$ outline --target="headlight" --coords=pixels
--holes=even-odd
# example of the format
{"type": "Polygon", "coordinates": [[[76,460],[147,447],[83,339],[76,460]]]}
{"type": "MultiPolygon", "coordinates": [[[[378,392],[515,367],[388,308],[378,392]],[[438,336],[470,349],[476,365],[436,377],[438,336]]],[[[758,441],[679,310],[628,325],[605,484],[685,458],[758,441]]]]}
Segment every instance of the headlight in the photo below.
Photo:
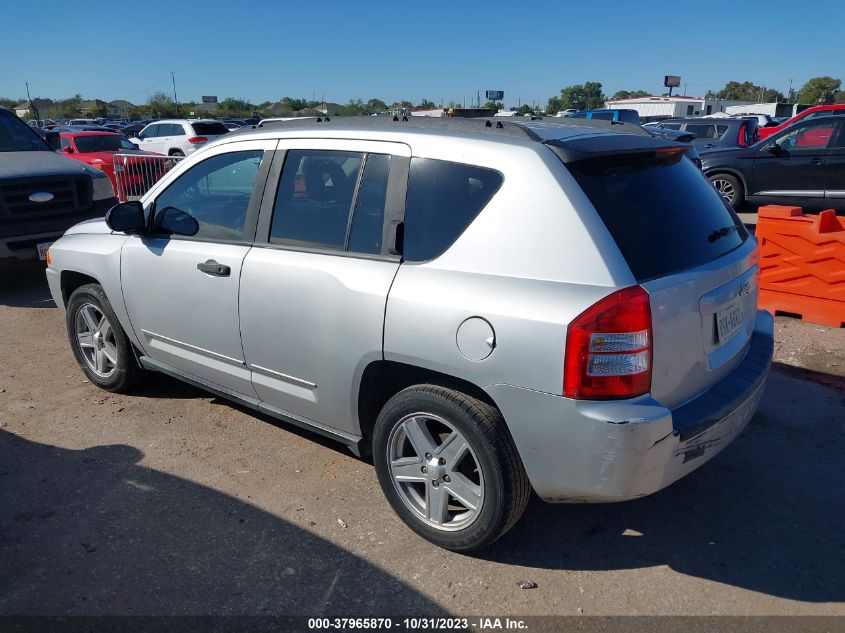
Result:
{"type": "Polygon", "coordinates": [[[103,173],[92,176],[93,186],[93,200],[98,201],[114,197],[115,195],[110,179],[103,173]]]}

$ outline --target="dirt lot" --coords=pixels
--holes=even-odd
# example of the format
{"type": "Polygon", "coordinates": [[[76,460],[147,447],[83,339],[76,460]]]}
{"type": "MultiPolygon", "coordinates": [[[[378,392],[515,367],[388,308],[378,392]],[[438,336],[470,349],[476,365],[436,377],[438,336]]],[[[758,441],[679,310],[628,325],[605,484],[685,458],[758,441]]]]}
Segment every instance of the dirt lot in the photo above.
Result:
{"type": "Polygon", "coordinates": [[[521,523],[495,546],[473,557],[444,552],[415,537],[394,515],[380,493],[372,466],[331,444],[159,375],[130,396],[109,395],[85,381],[68,348],[63,322],[49,298],[40,271],[0,277],[0,614],[365,614],[372,610],[397,614],[845,614],[845,332],[779,318],[777,360],[760,411],[744,434],[710,464],[653,497],[629,503],[599,506],[551,506],[534,499],[521,523]],[[519,589],[521,580],[535,581],[537,589],[519,589]]]}

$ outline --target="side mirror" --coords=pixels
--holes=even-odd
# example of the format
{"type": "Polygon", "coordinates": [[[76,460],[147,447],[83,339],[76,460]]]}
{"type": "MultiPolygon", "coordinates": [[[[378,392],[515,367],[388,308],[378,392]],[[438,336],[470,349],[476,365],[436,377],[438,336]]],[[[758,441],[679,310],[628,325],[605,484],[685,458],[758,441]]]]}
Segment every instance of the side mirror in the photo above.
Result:
{"type": "Polygon", "coordinates": [[[163,232],[176,235],[189,236],[195,235],[199,229],[199,225],[196,219],[192,216],[174,207],[167,207],[160,214],[157,221],[157,228],[163,232]]]}
{"type": "Polygon", "coordinates": [[[115,231],[126,233],[142,233],[146,225],[143,206],[140,201],[129,201],[117,205],[111,208],[105,215],[105,221],[109,228],[115,231]]]}
{"type": "Polygon", "coordinates": [[[62,148],[62,152],[65,153],[69,154],[73,154],[74,152],[73,148],[69,146],[66,146],[62,148]]]}
{"type": "Polygon", "coordinates": [[[57,151],[61,149],[61,138],[60,133],[56,132],[47,131],[44,136],[45,140],[51,148],[57,151]]]}
{"type": "Polygon", "coordinates": [[[769,153],[777,155],[778,154],[782,153],[782,149],[780,147],[777,143],[771,143],[766,148],[769,153]]]}

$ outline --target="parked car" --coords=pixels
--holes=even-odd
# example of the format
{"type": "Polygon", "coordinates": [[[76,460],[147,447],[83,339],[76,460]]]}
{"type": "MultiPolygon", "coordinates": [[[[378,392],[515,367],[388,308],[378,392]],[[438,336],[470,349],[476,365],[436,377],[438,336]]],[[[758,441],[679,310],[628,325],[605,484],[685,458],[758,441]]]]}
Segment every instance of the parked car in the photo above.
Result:
{"type": "Polygon", "coordinates": [[[845,115],[845,103],[841,104],[831,104],[815,106],[806,109],[797,115],[782,122],[775,126],[765,128],[760,131],[760,139],[764,139],[800,121],[834,115],[845,115]]]}
{"type": "Polygon", "coordinates": [[[821,118],[811,118],[792,125],[750,147],[701,153],[704,173],[726,200],[736,208],[745,201],[757,204],[779,204],[796,205],[811,209],[830,208],[845,208],[845,117],[829,116],[821,118]]]}
{"type": "Polygon", "coordinates": [[[89,131],[102,132],[114,132],[109,128],[96,125],[58,125],[51,128],[51,131],[59,133],[63,132],[68,133],[89,131]]]}
{"type": "Polygon", "coordinates": [[[413,531],[443,547],[462,551],[486,546],[511,528],[525,508],[532,490],[549,502],[606,502],[637,498],[655,492],[704,464],[737,437],[757,409],[771,361],[773,318],[757,308],[758,267],[755,240],[676,143],[581,125],[465,119],[395,121],[385,117],[339,117],[319,123],[290,122],[238,132],[187,157],[140,200],[115,206],[105,220],[81,224],[52,246],[47,276],[52,296],[65,316],[71,348],[87,378],[105,390],[124,391],[148,369],[163,372],[267,414],[346,443],[359,454],[371,454],[379,482],[391,506],[413,531]]]}
{"type": "Polygon", "coordinates": [[[575,112],[565,115],[566,117],[596,120],[621,121],[638,125],[640,124],[640,120],[638,112],[632,109],[594,109],[575,112]]]}
{"type": "Polygon", "coordinates": [[[725,117],[721,118],[709,117],[697,117],[693,118],[674,118],[658,122],[656,127],[660,129],[673,129],[695,134],[696,138],[692,142],[700,152],[713,149],[740,147],[750,146],[758,140],[758,126],[756,118],[746,119],[725,117]]]}
{"type": "MultiPolygon", "coordinates": [[[[0,107],[0,268],[19,262],[45,260],[47,247],[67,229],[82,220],[103,216],[116,201],[112,188],[105,174],[79,162],[60,156],[40,135],[7,109],[0,107]]],[[[57,141],[58,134],[46,133],[53,142],[57,141]]]]}
{"type": "Polygon", "coordinates": [[[139,145],[141,149],[173,156],[187,156],[206,144],[229,132],[223,123],[215,120],[179,119],[154,121],[141,130],[137,137],[129,140],[139,145]]]}
{"type": "Polygon", "coordinates": [[[108,176],[116,193],[121,192],[129,196],[140,196],[150,188],[168,170],[164,155],[150,152],[140,151],[137,146],[118,133],[98,132],[67,132],[60,135],[62,152],[93,167],[102,171],[108,176]],[[124,157],[118,166],[114,166],[114,155],[119,154],[133,154],[133,157],[124,157]],[[121,169],[121,182],[117,183],[116,168],[121,169]]]}
{"type": "Polygon", "coordinates": [[[75,119],[70,119],[67,123],[67,125],[72,126],[91,126],[98,125],[97,121],[93,119],[87,118],[79,118],[75,119]]]}

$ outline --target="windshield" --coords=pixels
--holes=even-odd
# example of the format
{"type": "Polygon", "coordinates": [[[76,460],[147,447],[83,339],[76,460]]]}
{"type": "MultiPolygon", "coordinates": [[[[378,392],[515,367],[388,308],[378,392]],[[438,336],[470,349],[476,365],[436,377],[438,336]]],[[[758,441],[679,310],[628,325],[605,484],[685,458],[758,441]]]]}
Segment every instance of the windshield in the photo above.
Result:
{"type": "Polygon", "coordinates": [[[81,153],[87,153],[109,151],[117,152],[117,151],[134,149],[133,145],[120,135],[114,134],[105,134],[101,135],[95,135],[75,136],[74,138],[77,149],[81,153]]]}
{"type": "Polygon", "coordinates": [[[0,151],[4,152],[27,151],[54,151],[41,138],[38,133],[15,116],[11,115],[9,116],[0,116],[0,151]]]}

